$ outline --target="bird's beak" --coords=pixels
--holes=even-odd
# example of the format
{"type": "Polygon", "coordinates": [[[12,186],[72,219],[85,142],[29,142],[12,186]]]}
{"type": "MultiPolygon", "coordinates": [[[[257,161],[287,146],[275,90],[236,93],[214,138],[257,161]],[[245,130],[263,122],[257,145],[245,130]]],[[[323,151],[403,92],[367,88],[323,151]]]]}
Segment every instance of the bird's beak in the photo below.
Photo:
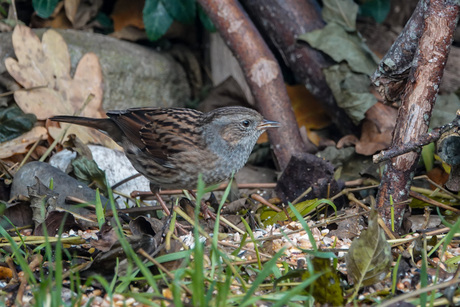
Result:
{"type": "Polygon", "coordinates": [[[280,127],[280,124],[278,122],[274,121],[272,121],[264,119],[257,127],[257,130],[265,130],[269,128],[273,128],[280,127]]]}

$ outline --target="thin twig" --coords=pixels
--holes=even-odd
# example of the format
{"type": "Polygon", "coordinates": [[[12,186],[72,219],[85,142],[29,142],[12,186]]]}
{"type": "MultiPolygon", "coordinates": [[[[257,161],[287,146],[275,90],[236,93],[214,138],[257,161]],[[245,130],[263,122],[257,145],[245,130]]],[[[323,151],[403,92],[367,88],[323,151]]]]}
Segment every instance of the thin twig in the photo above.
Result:
{"type": "Polygon", "coordinates": [[[143,176],[139,173],[135,174],[134,174],[114,184],[111,188],[113,190],[114,190],[125,183],[130,181],[138,177],[143,176]]]}
{"type": "Polygon", "coordinates": [[[292,202],[292,205],[295,205],[296,204],[304,197],[309,193],[312,191],[312,187],[310,187],[307,189],[299,196],[292,202]]]}
{"type": "Polygon", "coordinates": [[[452,122],[447,124],[440,127],[435,128],[431,131],[427,133],[420,135],[416,141],[413,141],[402,144],[400,147],[393,147],[385,151],[381,151],[380,153],[373,156],[373,162],[376,164],[390,159],[412,151],[419,151],[422,147],[438,140],[442,135],[448,131],[460,126],[460,110],[458,110],[456,118],[452,122]]]}
{"type": "Polygon", "coordinates": [[[36,148],[41,140],[42,139],[38,139],[29,150],[19,165],[17,169],[18,170],[24,165],[36,148]]]}
{"type": "MultiPolygon", "coordinates": [[[[448,190],[432,180],[426,175],[422,175],[414,177],[414,181],[415,180],[423,179],[426,180],[431,184],[444,192],[447,196],[442,193],[434,194],[435,191],[430,191],[433,193],[429,195],[432,196],[438,195],[444,198],[450,198],[460,200],[460,196],[454,194],[448,190]]],[[[414,188],[425,191],[429,191],[431,190],[416,187],[412,187],[414,188]]],[[[421,192],[419,193],[423,193],[425,192],[421,192]]]]}
{"type": "MultiPolygon", "coordinates": [[[[386,234],[390,239],[396,239],[396,237],[394,233],[388,228],[380,216],[378,218],[378,223],[382,228],[386,234]]],[[[354,202],[364,209],[364,210],[369,211],[372,209],[368,207],[365,204],[360,201],[351,193],[350,194],[349,192],[348,197],[349,200],[354,202]]],[[[397,247],[399,248],[402,253],[405,250],[401,247],[397,247]]]]}
{"type": "Polygon", "coordinates": [[[394,306],[399,305],[396,303],[406,301],[411,298],[416,297],[417,297],[423,293],[425,293],[438,290],[449,287],[450,286],[460,282],[460,279],[451,279],[449,281],[434,285],[425,287],[414,291],[403,294],[400,295],[394,298],[381,303],[380,305],[381,307],[394,306]]]}
{"type": "Polygon", "coordinates": [[[13,178],[13,174],[12,176],[11,171],[17,164],[18,166],[18,163],[15,163],[12,167],[8,169],[7,167],[1,159],[0,161],[0,165],[4,172],[4,173],[0,175],[0,179],[1,177],[2,179],[5,174],[8,175],[9,178],[13,178]]]}
{"type": "Polygon", "coordinates": [[[451,206],[447,205],[444,204],[435,200],[429,198],[423,195],[413,191],[410,191],[410,196],[417,199],[432,205],[437,207],[442,208],[446,210],[449,210],[456,213],[460,213],[460,210],[451,206]]]}
{"type": "Polygon", "coordinates": [[[277,212],[281,212],[282,210],[276,206],[272,204],[266,200],[261,196],[257,194],[251,194],[251,198],[255,200],[272,209],[277,212]]]}
{"type": "MultiPolygon", "coordinates": [[[[244,183],[240,184],[237,184],[238,189],[273,189],[276,187],[276,183],[244,183]]],[[[182,194],[183,190],[164,190],[159,192],[162,195],[171,195],[182,194]]],[[[225,183],[220,185],[213,191],[221,191],[226,189],[229,183],[225,183]]],[[[195,192],[197,191],[195,190],[191,190],[195,192]]]]}

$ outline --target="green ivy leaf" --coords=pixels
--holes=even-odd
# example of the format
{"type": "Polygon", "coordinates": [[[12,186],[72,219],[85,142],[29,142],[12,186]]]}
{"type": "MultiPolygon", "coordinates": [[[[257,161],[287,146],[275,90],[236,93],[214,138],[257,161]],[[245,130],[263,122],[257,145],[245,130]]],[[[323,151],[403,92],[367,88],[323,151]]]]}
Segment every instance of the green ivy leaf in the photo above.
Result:
{"type": "Polygon", "coordinates": [[[216,29],[213,23],[202,7],[199,4],[198,7],[198,15],[200,20],[202,24],[205,28],[207,30],[210,32],[215,32],[216,30],[216,29]]]}
{"type": "Polygon", "coordinates": [[[161,0],[168,13],[176,20],[182,23],[186,24],[190,24],[194,22],[196,14],[196,4],[195,0],[161,0]]]}
{"type": "Polygon", "coordinates": [[[361,4],[359,8],[359,12],[361,16],[367,16],[371,17],[378,23],[382,23],[385,19],[390,11],[391,5],[390,0],[367,0],[362,4],[361,4]]]}
{"type": "Polygon", "coordinates": [[[98,188],[102,191],[106,192],[107,183],[106,179],[105,172],[101,170],[98,166],[95,161],[89,159],[83,156],[80,156],[72,161],[71,163],[75,177],[79,180],[87,184],[95,184],[97,188],[98,188]]]}
{"type": "Polygon", "coordinates": [[[104,29],[109,30],[113,32],[113,22],[110,17],[106,14],[102,12],[98,12],[95,19],[102,27],[104,29]]]}
{"type": "Polygon", "coordinates": [[[4,142],[15,138],[32,129],[36,121],[36,116],[33,114],[26,114],[22,112],[22,110],[15,106],[0,110],[0,142],[4,142]]]}
{"type": "Polygon", "coordinates": [[[148,38],[153,41],[157,40],[163,36],[169,28],[173,22],[173,18],[171,17],[161,1],[159,0],[146,0],[145,5],[143,11],[143,19],[147,34],[148,38]]]}
{"type": "Polygon", "coordinates": [[[60,0],[33,0],[32,3],[34,9],[38,16],[44,19],[50,17],[57,5],[59,1],[60,0]]]}

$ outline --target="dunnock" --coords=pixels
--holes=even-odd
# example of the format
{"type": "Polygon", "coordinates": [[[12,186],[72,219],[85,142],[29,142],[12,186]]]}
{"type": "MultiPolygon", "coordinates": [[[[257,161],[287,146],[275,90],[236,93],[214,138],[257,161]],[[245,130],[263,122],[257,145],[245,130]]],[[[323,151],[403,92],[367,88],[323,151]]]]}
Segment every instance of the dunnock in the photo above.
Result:
{"type": "Polygon", "coordinates": [[[134,108],[122,111],[107,111],[108,118],[101,119],[72,116],[56,116],[49,118],[54,121],[71,123],[86,126],[97,129],[105,133],[123,147],[126,155],[136,170],[150,180],[152,192],[157,193],[159,188],[176,189],[191,189],[196,188],[199,172],[206,184],[212,184],[224,181],[244,166],[259,136],[268,128],[280,126],[277,122],[266,120],[256,111],[248,108],[240,107],[224,107],[207,113],[185,108],[134,108]]]}

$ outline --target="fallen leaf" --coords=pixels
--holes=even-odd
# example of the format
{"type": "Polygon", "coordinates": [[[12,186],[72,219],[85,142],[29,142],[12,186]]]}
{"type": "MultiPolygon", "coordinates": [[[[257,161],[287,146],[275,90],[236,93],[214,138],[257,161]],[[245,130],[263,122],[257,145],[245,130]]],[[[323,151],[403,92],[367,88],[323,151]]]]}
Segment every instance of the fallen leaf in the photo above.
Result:
{"type": "Polygon", "coordinates": [[[12,278],[13,278],[13,274],[11,269],[5,266],[0,266],[0,279],[3,280],[8,280],[12,278]]]}
{"type": "Polygon", "coordinates": [[[205,99],[201,101],[197,108],[199,110],[206,113],[218,108],[230,106],[239,106],[250,107],[250,106],[243,91],[237,81],[231,76],[229,77],[216,86],[211,89],[205,99]]]}
{"type": "Polygon", "coordinates": [[[91,239],[90,242],[91,246],[105,252],[109,251],[114,244],[119,241],[119,239],[115,229],[106,222],[101,228],[99,232],[98,233],[98,238],[97,240],[91,239]]]}
{"type": "Polygon", "coordinates": [[[344,304],[343,291],[341,285],[340,280],[337,274],[337,270],[331,265],[331,260],[327,258],[315,257],[311,259],[314,268],[314,272],[319,272],[324,273],[316,279],[313,283],[313,289],[312,293],[315,299],[319,304],[324,305],[340,306],[344,304]]]}
{"type": "Polygon", "coordinates": [[[345,63],[335,65],[331,66],[323,70],[327,82],[332,91],[333,95],[337,102],[338,106],[344,109],[344,110],[357,126],[365,117],[366,111],[374,105],[378,101],[373,94],[369,92],[370,82],[369,77],[365,74],[353,72],[350,66],[345,63]]]}
{"type": "Polygon", "coordinates": [[[356,31],[356,19],[358,12],[360,8],[353,0],[337,1],[333,0],[323,0],[323,5],[322,16],[324,20],[328,23],[333,22],[340,25],[348,31],[356,31]]]}
{"type": "Polygon", "coordinates": [[[75,177],[80,181],[88,185],[92,185],[99,189],[103,193],[106,195],[106,187],[108,186],[106,177],[105,172],[100,169],[94,160],[91,160],[84,156],[80,156],[72,160],[71,163],[75,177]]]}
{"type": "Polygon", "coordinates": [[[143,16],[143,10],[145,1],[141,0],[118,0],[115,4],[111,15],[109,16],[112,18],[115,32],[121,31],[124,28],[128,26],[132,26],[136,27],[140,29],[144,29],[143,16]]]}
{"type": "MultiPolygon", "coordinates": [[[[444,185],[447,181],[449,177],[449,175],[443,168],[439,167],[435,167],[427,173],[427,176],[433,181],[439,185],[444,185]]],[[[436,186],[430,184],[430,188],[433,190],[437,189],[436,188],[436,186]]]]}
{"type": "Polygon", "coordinates": [[[390,106],[378,102],[367,111],[365,120],[363,121],[362,132],[359,142],[356,145],[356,152],[363,155],[372,155],[379,151],[389,147],[392,140],[392,133],[394,129],[397,117],[397,110],[390,106]]]}
{"type": "Polygon", "coordinates": [[[44,228],[46,228],[47,234],[50,236],[54,236],[59,233],[59,228],[63,226],[62,231],[66,232],[70,230],[81,230],[82,228],[77,222],[72,214],[67,212],[53,211],[48,213],[48,214],[44,222],[36,227],[34,231],[34,235],[39,236],[44,236],[44,228]]]}
{"type": "Polygon", "coordinates": [[[346,135],[341,138],[337,143],[336,147],[339,149],[350,146],[355,145],[359,142],[358,138],[354,135],[350,134],[351,135],[346,135]]]}
{"type": "Polygon", "coordinates": [[[75,24],[75,16],[77,12],[78,8],[80,4],[80,0],[65,0],[64,2],[65,12],[66,16],[72,24],[75,24]]]}
{"type": "Polygon", "coordinates": [[[133,26],[127,26],[116,32],[109,34],[109,36],[122,40],[126,40],[136,42],[134,41],[143,40],[148,40],[147,35],[145,31],[133,26]]]}
{"type": "Polygon", "coordinates": [[[362,223],[362,216],[356,217],[355,215],[359,212],[359,208],[355,207],[345,209],[345,216],[352,216],[339,221],[335,223],[337,225],[337,229],[330,230],[329,237],[336,236],[342,240],[346,238],[351,240],[356,237],[360,234],[360,223],[362,223]]]}
{"type": "Polygon", "coordinates": [[[309,140],[317,146],[320,144],[320,137],[313,130],[323,129],[331,124],[331,120],[321,105],[311,93],[306,89],[304,85],[299,85],[291,86],[287,85],[286,87],[289,98],[290,98],[297,122],[300,129],[305,129],[309,140]]]}
{"type": "Polygon", "coordinates": [[[19,136],[23,133],[31,130],[36,122],[36,117],[32,114],[24,114],[17,106],[13,106],[8,108],[2,109],[0,111],[0,143],[9,140],[13,139],[19,136]]]}
{"type": "Polygon", "coordinates": [[[338,63],[344,61],[349,64],[350,69],[354,72],[370,75],[375,71],[379,59],[370,50],[364,42],[361,37],[354,33],[347,32],[339,25],[335,23],[328,23],[324,28],[305,33],[299,36],[298,39],[305,41],[314,48],[322,51],[334,59],[338,63]]]}
{"type": "Polygon", "coordinates": [[[57,203],[57,199],[59,194],[52,190],[41,182],[37,177],[35,177],[36,183],[32,186],[28,186],[28,195],[30,199],[30,206],[33,212],[33,220],[36,226],[37,226],[43,223],[47,217],[49,213],[56,210],[57,203]]]}
{"type": "Polygon", "coordinates": [[[103,3],[103,0],[88,0],[84,1],[78,0],[65,0],[65,10],[66,16],[72,24],[74,29],[82,29],[90,23],[97,15],[103,3]]]}
{"type": "Polygon", "coordinates": [[[10,206],[3,212],[0,218],[0,225],[6,229],[10,229],[13,225],[18,228],[29,225],[29,228],[33,223],[33,213],[29,203],[24,202],[20,202],[10,206]]]}
{"type": "Polygon", "coordinates": [[[27,147],[32,144],[39,140],[45,140],[47,137],[47,130],[43,127],[38,126],[20,136],[13,139],[9,141],[4,142],[0,144],[0,159],[8,158],[16,154],[24,153],[28,151],[27,147]]]}
{"type": "Polygon", "coordinates": [[[159,233],[164,232],[164,223],[157,219],[144,216],[138,216],[138,217],[134,219],[129,222],[129,227],[135,237],[137,234],[138,236],[147,235],[155,236],[159,233]]]}
{"type": "Polygon", "coordinates": [[[279,178],[275,190],[278,197],[282,199],[284,203],[292,202],[310,187],[313,189],[307,196],[302,198],[301,201],[308,199],[319,198],[327,198],[337,193],[341,190],[340,183],[339,183],[333,179],[334,171],[334,167],[330,162],[307,153],[303,153],[292,156],[287,166],[279,178]]]}
{"type": "Polygon", "coordinates": [[[287,273],[275,281],[275,288],[279,282],[287,280],[299,280],[303,281],[315,275],[312,274],[318,274],[311,284],[306,287],[305,292],[306,293],[313,295],[316,303],[322,306],[342,306],[344,303],[343,292],[337,272],[337,271],[331,264],[331,260],[327,258],[314,257],[310,260],[313,267],[313,272],[303,269],[297,269],[288,271],[287,273]]]}
{"type": "Polygon", "coordinates": [[[378,212],[373,208],[369,215],[369,222],[367,230],[362,231],[360,237],[354,240],[351,245],[349,251],[346,256],[346,260],[348,276],[353,282],[357,288],[374,284],[384,279],[389,271],[392,258],[390,246],[386,240],[384,232],[378,224],[378,212]]]}
{"type": "MultiPolygon", "coordinates": [[[[45,32],[41,41],[30,28],[18,24],[13,33],[13,46],[18,60],[9,57],[5,61],[5,66],[12,77],[24,87],[30,89],[16,91],[14,97],[17,103],[24,112],[36,114],[38,120],[44,120],[53,115],[70,115],[77,114],[92,117],[106,117],[101,107],[103,91],[102,86],[102,73],[98,58],[94,53],[88,53],[84,55],[78,64],[73,79],[70,74],[71,66],[69,53],[64,39],[55,30],[49,30],[45,32]],[[90,95],[94,96],[79,114],[84,103],[90,95]]],[[[116,146],[114,142],[96,130],[83,127],[72,126],[67,134],[74,133],[87,142],[101,143],[109,147],[116,146]]],[[[53,138],[59,137],[60,131],[54,130],[53,138]]]]}

